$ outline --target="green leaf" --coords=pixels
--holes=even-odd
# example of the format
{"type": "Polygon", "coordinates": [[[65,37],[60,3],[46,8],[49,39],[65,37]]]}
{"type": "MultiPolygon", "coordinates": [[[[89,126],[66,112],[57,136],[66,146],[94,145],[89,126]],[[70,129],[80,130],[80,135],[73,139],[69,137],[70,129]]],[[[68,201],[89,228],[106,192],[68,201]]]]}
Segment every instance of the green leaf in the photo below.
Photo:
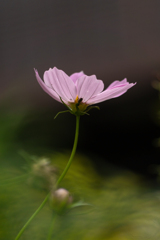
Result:
{"type": "Polygon", "coordinates": [[[81,200],[81,201],[75,203],[70,206],[70,208],[74,208],[84,206],[94,206],[88,203],[86,203],[81,200]]]}

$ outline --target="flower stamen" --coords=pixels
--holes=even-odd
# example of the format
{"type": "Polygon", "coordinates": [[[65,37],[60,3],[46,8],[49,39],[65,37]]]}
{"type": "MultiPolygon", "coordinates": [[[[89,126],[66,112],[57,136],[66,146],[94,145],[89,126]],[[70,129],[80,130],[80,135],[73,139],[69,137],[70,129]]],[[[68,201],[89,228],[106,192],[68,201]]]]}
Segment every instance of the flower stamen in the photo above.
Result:
{"type": "Polygon", "coordinates": [[[75,103],[78,103],[79,99],[78,95],[77,94],[75,101],[75,103]]]}

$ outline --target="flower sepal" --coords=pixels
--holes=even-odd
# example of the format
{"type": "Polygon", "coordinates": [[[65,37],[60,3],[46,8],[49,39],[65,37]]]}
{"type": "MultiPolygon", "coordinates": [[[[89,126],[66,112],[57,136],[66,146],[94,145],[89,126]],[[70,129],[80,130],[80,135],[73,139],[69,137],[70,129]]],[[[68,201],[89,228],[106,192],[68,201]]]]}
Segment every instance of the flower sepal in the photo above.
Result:
{"type": "Polygon", "coordinates": [[[54,118],[55,120],[57,118],[59,114],[65,113],[68,112],[73,113],[69,110],[65,110],[67,111],[62,111],[58,112],[54,118]]]}
{"type": "Polygon", "coordinates": [[[86,113],[92,109],[95,109],[100,110],[99,106],[88,106],[86,110],[86,113]]]}
{"type": "Polygon", "coordinates": [[[62,111],[58,112],[54,118],[55,120],[59,114],[69,112],[74,115],[79,116],[85,115],[89,115],[88,112],[89,111],[92,109],[94,109],[94,108],[99,110],[101,109],[97,106],[90,106],[84,103],[82,103],[82,100],[84,99],[79,99],[78,101],[74,103],[70,103],[70,105],[65,104],[61,97],[60,98],[60,99],[63,105],[64,105],[69,109],[65,111],[62,111]]]}

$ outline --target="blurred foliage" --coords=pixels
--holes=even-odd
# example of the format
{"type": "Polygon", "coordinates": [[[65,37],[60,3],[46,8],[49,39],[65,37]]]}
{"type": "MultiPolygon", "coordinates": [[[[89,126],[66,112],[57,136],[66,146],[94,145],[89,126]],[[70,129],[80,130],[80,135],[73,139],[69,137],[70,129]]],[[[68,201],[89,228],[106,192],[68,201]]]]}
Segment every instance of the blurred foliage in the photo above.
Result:
{"type": "MultiPolygon", "coordinates": [[[[61,240],[67,239],[72,240],[138,240],[147,239],[156,240],[160,239],[160,192],[157,184],[157,189],[144,182],[142,178],[130,172],[120,170],[113,172],[108,169],[109,174],[105,176],[100,175],[92,164],[92,160],[82,154],[77,153],[72,165],[59,187],[67,189],[73,197],[75,203],[79,201],[83,201],[90,204],[72,209],[65,214],[57,218],[53,231],[52,239],[61,240]]],[[[24,151],[19,151],[21,147],[16,141],[16,135],[25,114],[1,111],[0,128],[0,190],[0,239],[7,240],[14,239],[18,232],[41,203],[47,194],[50,188],[50,184],[55,182],[55,180],[65,167],[69,157],[70,151],[64,151],[60,153],[50,152],[47,156],[34,156],[29,154],[24,151]]],[[[47,237],[53,213],[48,202],[41,211],[30,224],[22,235],[21,239],[26,240],[32,239],[37,240],[45,240],[47,237]]],[[[26,148],[34,150],[28,144],[26,148]]]]}
{"type": "MultiPolygon", "coordinates": [[[[134,240],[145,239],[159,239],[160,235],[159,229],[160,227],[160,190],[152,190],[145,186],[141,178],[129,172],[120,172],[109,177],[103,178],[97,174],[89,159],[82,155],[77,155],[66,177],[60,184],[62,186],[71,192],[75,202],[82,199],[91,204],[91,206],[78,207],[69,211],[64,215],[59,217],[55,223],[53,234],[53,239],[82,239],[86,240],[113,239],[117,240],[121,239],[125,240],[136,239],[134,240]]],[[[29,181],[31,172],[25,175],[23,171],[17,170],[14,166],[0,169],[0,209],[0,239],[13,239],[16,234],[44,199],[47,193],[43,186],[33,184],[29,181]]],[[[48,203],[45,206],[28,227],[24,233],[22,238],[23,240],[34,239],[40,240],[46,239],[52,216],[52,211],[48,203]]],[[[59,168],[59,172],[62,170],[68,159],[69,155],[57,153],[51,157],[51,162],[54,167],[59,168]]]]}
{"type": "Polygon", "coordinates": [[[7,109],[4,107],[0,109],[0,155],[2,155],[9,150],[15,147],[16,141],[15,143],[16,134],[18,127],[20,124],[25,114],[23,111],[19,112],[7,109]]]}

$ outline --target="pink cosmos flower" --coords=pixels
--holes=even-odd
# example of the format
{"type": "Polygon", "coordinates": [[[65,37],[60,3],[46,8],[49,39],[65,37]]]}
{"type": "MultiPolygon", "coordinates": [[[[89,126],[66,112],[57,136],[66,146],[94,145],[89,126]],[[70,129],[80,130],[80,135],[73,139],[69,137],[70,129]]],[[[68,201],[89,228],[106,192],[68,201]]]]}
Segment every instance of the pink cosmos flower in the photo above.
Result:
{"type": "Polygon", "coordinates": [[[69,77],[65,72],[54,67],[53,69],[50,68],[47,72],[46,70],[43,77],[44,83],[39,75],[37,70],[35,70],[35,74],[38,82],[44,91],[50,95],[51,97],[60,102],[66,104],[69,109],[72,113],[76,113],[78,109],[82,113],[87,112],[88,106],[114,98],[118,97],[125,93],[129,89],[137,83],[128,83],[126,78],[121,81],[114,81],[107,89],[103,91],[104,87],[104,84],[102,80],[98,80],[95,75],[89,76],[86,75],[82,72],[74,73],[69,77]]]}

